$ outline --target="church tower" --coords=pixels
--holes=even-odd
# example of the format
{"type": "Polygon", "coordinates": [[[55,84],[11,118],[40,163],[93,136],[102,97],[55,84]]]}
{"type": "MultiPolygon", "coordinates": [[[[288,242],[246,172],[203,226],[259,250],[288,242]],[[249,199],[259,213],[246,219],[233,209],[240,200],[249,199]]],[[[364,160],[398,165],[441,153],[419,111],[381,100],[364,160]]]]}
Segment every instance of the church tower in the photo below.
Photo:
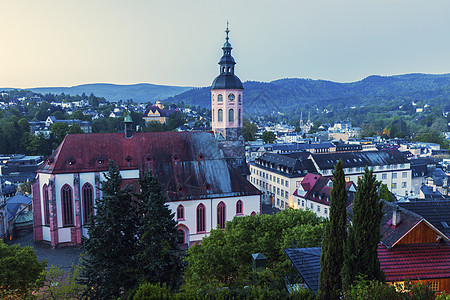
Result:
{"type": "Polygon", "coordinates": [[[211,88],[212,127],[217,139],[220,140],[224,139],[230,141],[238,140],[242,136],[243,116],[243,85],[239,78],[234,74],[234,70],[236,62],[231,55],[232,48],[228,36],[230,31],[227,22],[226,36],[226,40],[222,48],[223,54],[219,62],[220,72],[213,82],[211,88]]]}

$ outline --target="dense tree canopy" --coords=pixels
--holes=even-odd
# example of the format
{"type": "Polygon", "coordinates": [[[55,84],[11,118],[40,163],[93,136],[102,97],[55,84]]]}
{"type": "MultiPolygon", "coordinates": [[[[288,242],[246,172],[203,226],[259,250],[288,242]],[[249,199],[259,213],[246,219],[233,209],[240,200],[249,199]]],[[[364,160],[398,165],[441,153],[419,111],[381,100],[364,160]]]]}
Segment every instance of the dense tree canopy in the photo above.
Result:
{"type": "Polygon", "coordinates": [[[290,269],[290,262],[284,252],[283,248],[290,248],[295,244],[302,246],[316,246],[320,245],[324,229],[323,221],[310,211],[287,209],[274,215],[262,215],[239,217],[235,217],[231,222],[227,222],[225,230],[216,229],[211,231],[210,235],[202,240],[202,244],[193,246],[188,250],[187,263],[185,274],[185,286],[190,288],[226,286],[233,287],[242,287],[249,284],[269,286],[273,289],[285,289],[284,276],[288,274],[290,269]],[[267,258],[267,270],[257,275],[252,271],[252,257],[253,253],[263,253],[267,258]]]}

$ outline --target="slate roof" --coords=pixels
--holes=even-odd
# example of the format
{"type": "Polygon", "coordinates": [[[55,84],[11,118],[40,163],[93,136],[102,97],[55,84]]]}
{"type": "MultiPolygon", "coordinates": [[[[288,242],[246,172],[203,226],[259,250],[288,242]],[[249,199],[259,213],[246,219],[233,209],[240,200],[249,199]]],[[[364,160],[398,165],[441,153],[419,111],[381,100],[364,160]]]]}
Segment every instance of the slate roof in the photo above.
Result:
{"type": "Polygon", "coordinates": [[[284,175],[293,177],[298,176],[304,176],[308,172],[317,172],[312,161],[307,159],[311,153],[301,152],[299,153],[295,153],[295,157],[292,157],[293,154],[288,155],[284,155],[272,153],[265,153],[260,157],[255,160],[255,164],[261,167],[284,175]],[[279,167],[282,170],[278,170],[279,167]]]}
{"type": "Polygon", "coordinates": [[[12,197],[6,201],[7,214],[7,218],[8,222],[15,218],[21,205],[25,205],[30,206],[32,203],[32,199],[29,197],[19,194],[12,197]]]}
{"type": "Polygon", "coordinates": [[[446,278],[450,278],[450,246],[446,243],[428,243],[424,244],[400,244],[389,250],[380,243],[378,247],[378,258],[382,269],[386,277],[386,281],[402,281],[406,279],[415,280],[446,278]]]}
{"type": "Polygon", "coordinates": [[[319,283],[319,278],[321,266],[320,265],[321,247],[316,247],[312,248],[299,248],[283,249],[291,261],[298,272],[302,277],[306,284],[314,293],[318,293],[319,283]]]}
{"type": "Polygon", "coordinates": [[[420,215],[432,224],[432,225],[445,234],[450,238],[450,200],[419,200],[421,201],[409,202],[403,202],[397,204],[402,208],[407,209],[416,213],[420,215]]]}
{"type": "Polygon", "coordinates": [[[409,162],[403,155],[400,151],[396,150],[392,150],[390,151],[374,151],[352,152],[327,153],[319,154],[312,154],[312,157],[321,170],[333,169],[339,159],[342,159],[344,168],[387,165],[396,164],[405,164],[409,162]]]}
{"type": "Polygon", "coordinates": [[[141,170],[152,169],[166,191],[170,200],[184,200],[217,197],[248,195],[260,195],[259,191],[227,164],[221,155],[216,141],[213,132],[145,132],[143,133],[134,133],[132,138],[126,138],[124,133],[90,134],[79,134],[67,135],[60,145],[40,168],[37,172],[56,174],[92,172],[104,172],[108,170],[108,161],[113,160],[120,170],[141,170]]]}

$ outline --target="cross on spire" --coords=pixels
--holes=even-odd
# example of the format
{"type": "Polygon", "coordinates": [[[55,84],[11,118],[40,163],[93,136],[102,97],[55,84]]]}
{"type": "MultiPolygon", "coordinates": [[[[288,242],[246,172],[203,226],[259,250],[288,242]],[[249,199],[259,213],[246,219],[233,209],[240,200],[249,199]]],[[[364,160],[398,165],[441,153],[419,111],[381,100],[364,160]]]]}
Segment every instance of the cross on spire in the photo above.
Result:
{"type": "Polygon", "coordinates": [[[227,43],[229,39],[228,35],[230,31],[228,27],[229,27],[229,23],[227,20],[227,27],[225,33],[226,31],[226,39],[227,43]]]}

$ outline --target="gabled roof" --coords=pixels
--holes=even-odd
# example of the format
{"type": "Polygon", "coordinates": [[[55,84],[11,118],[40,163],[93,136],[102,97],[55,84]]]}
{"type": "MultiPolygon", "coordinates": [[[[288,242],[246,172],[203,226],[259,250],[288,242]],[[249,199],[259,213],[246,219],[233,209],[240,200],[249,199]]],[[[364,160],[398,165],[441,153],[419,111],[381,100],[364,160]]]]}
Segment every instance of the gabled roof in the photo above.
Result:
{"type": "Polygon", "coordinates": [[[413,280],[417,280],[445,278],[450,278],[450,246],[446,243],[407,244],[400,244],[389,250],[380,243],[378,246],[378,258],[380,262],[380,266],[384,273],[388,282],[397,281],[403,281],[407,279],[413,280]]]}
{"type": "Polygon", "coordinates": [[[79,134],[67,135],[61,144],[38,170],[38,173],[45,173],[58,174],[92,172],[106,172],[108,168],[108,161],[113,160],[120,170],[141,170],[152,169],[154,174],[158,177],[167,193],[170,200],[181,200],[246,195],[260,195],[259,191],[251,184],[230,167],[220,153],[217,143],[212,132],[148,132],[144,133],[134,133],[131,138],[126,138],[124,133],[86,134],[79,134]]]}
{"type": "Polygon", "coordinates": [[[423,217],[439,230],[445,234],[450,238],[450,201],[446,200],[421,200],[419,201],[397,203],[402,208],[407,209],[416,213],[423,217]]]}
{"type": "Polygon", "coordinates": [[[299,248],[283,249],[292,263],[307,285],[314,293],[318,293],[319,283],[319,278],[321,266],[320,267],[321,247],[316,247],[312,248],[299,248]]]}
{"type": "Polygon", "coordinates": [[[23,205],[30,206],[32,203],[32,199],[26,196],[24,196],[20,194],[19,194],[12,197],[6,201],[7,214],[7,218],[8,222],[15,218],[22,204],[23,205]]]}
{"type": "Polygon", "coordinates": [[[175,112],[175,110],[171,110],[159,108],[158,106],[154,105],[147,107],[145,113],[144,112],[144,117],[148,117],[150,112],[154,113],[157,111],[158,111],[161,117],[167,117],[171,114],[175,112]]]}

